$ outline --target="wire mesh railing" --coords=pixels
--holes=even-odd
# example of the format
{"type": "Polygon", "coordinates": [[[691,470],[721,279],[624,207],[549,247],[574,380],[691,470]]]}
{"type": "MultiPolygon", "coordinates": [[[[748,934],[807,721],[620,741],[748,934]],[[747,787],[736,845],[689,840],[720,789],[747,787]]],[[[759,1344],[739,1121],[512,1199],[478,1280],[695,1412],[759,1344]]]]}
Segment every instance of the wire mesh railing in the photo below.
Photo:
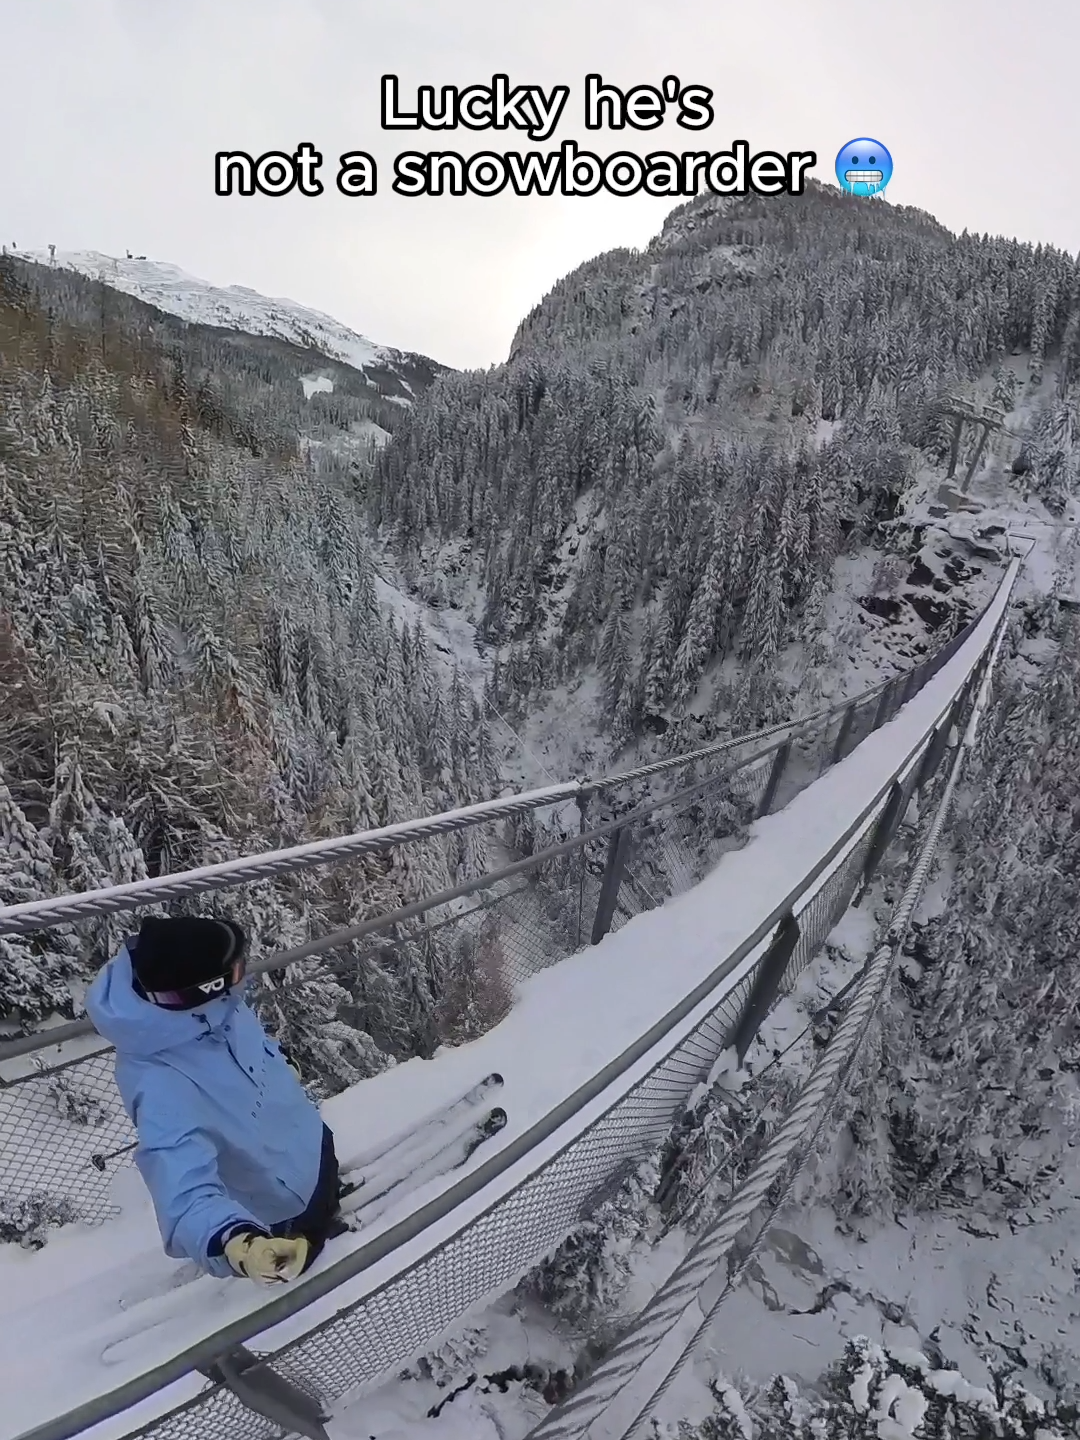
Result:
{"type": "MultiPolygon", "coordinates": [[[[721,1303],[735,1290],[774,1220],[790,1200],[796,1180],[829,1117],[894,970],[899,950],[926,884],[963,765],[989,697],[989,688],[1004,629],[1003,622],[967,696],[970,701],[963,738],[957,737],[955,755],[935,803],[935,813],[921,840],[904,888],[882,940],[867,963],[833,1037],[795,1103],[742,1183],[657,1289],[647,1305],[588,1381],[530,1431],[530,1440],[586,1440],[603,1416],[605,1436],[641,1440],[653,1433],[656,1408],[702,1346],[721,1303]],[[714,1299],[704,1300],[704,1286],[728,1259],[757,1210],[780,1188],[766,1218],[714,1299]],[[653,1358],[650,1397],[640,1407],[628,1387],[639,1382],[642,1366],[653,1358]],[[678,1327],[693,1307],[698,1324],[686,1341],[678,1327]],[[624,1393],[634,1406],[623,1420],[611,1412],[624,1393]]],[[[916,759],[897,781],[899,801],[885,803],[899,815],[933,771],[916,759]]],[[[835,914],[847,907],[842,886],[834,895],[835,914]]],[[[873,835],[868,835],[867,862],[874,852],[873,835]]]]}
{"type": "MultiPolygon", "coordinates": [[[[550,1161],[483,1214],[465,1232],[330,1321],[272,1356],[274,1373],[320,1404],[347,1405],[364,1385],[423,1349],[433,1337],[489,1294],[510,1288],[600,1205],[634,1166],[662,1145],[690,1090],[728,1045],[760,968],[760,958],[696,1022],[688,1032],[624,1097],[550,1161]]],[[[243,1408],[227,1385],[222,1385],[133,1434],[161,1440],[270,1440],[281,1433],[271,1417],[243,1408]]],[[[818,911],[839,917],[859,877],[862,846],[853,848],[821,887],[818,911]]],[[[812,953],[814,926],[806,931],[804,963],[812,953]]]]}
{"type": "MultiPolygon", "coordinates": [[[[744,758],[745,741],[713,774],[693,779],[670,797],[632,803],[639,776],[597,794],[598,822],[578,836],[548,835],[529,817],[484,826],[498,845],[515,853],[538,846],[531,855],[473,883],[473,895],[440,902],[436,896],[409,908],[420,911],[403,926],[395,913],[372,921],[362,942],[343,943],[332,934],[311,945],[358,1006],[363,957],[389,952],[398,971],[438,972],[438,1030],[430,1046],[472,1039],[505,1016],[517,985],[599,937],[595,921],[603,896],[614,823],[622,816],[637,815],[632,858],[626,855],[616,882],[611,918],[600,933],[691,888],[744,833],[749,820],[784,806],[886,717],[880,699],[890,688],[880,686],[798,732],[796,740],[765,741],[744,758]],[[551,856],[548,838],[568,847],[551,856]]],[[[73,1037],[84,1053],[71,1055],[71,1037],[54,1042],[45,1031],[33,1052],[7,1060],[0,1046],[0,1225],[36,1244],[53,1224],[76,1218],[91,1223],[118,1213],[110,1197],[115,1171],[130,1160],[136,1138],[113,1081],[113,1052],[93,1034],[73,1037]]],[[[281,987],[302,983],[302,962],[290,962],[288,952],[278,960],[287,967],[281,987]]],[[[700,769],[716,758],[710,751],[683,759],[683,769],[700,769]]],[[[923,684],[956,648],[926,663],[923,684]]]]}
{"type": "MultiPolygon", "coordinates": [[[[871,804],[836,855],[822,857],[783,912],[789,928],[773,936],[778,916],[719,965],[709,981],[544,1122],[545,1136],[530,1135],[439,1198],[429,1216],[414,1217],[411,1230],[450,1213],[457,1200],[528,1155],[537,1165],[454,1236],[269,1358],[236,1360],[244,1341],[363,1271],[395,1241],[393,1231],[373,1243],[375,1250],[308,1283],[297,1304],[288,1296],[126,1386],[28,1434],[26,1440],[62,1440],[196,1369],[213,1377],[209,1391],[135,1434],[256,1440],[280,1433],[280,1386],[293,1395],[290,1421],[300,1434],[322,1434],[305,1395],[325,1406],[408,1358],[485,1294],[512,1285],[594,1208],[636,1161],[661,1145],[689,1090],[739,1032],[766,990],[789,983],[825,939],[882,843],[881,821],[889,816],[891,793],[871,804]],[[625,1091],[585,1124],[581,1119],[618,1076],[625,1091]],[[229,1357],[248,1366],[245,1382],[221,1369],[229,1357]],[[578,1129],[560,1147],[553,1139],[572,1118],[578,1129]],[[273,1419],[263,1378],[278,1387],[273,1419]],[[775,974],[779,940],[787,947],[783,967],[775,974]]],[[[520,982],[691,886],[729,849],[742,843],[749,822],[779,809],[890,717],[948,663],[981,621],[975,621],[921,667],[827,715],[719,767],[664,798],[639,799],[640,773],[627,778],[622,795],[602,786],[603,816],[577,836],[552,837],[533,826],[531,856],[457,889],[470,892],[414,905],[408,930],[399,911],[368,930],[366,945],[431,946],[436,932],[451,937],[441,955],[445,974],[463,988],[454,1007],[463,1040],[482,1032],[504,1015],[520,982]]],[[[108,1178],[133,1138],[111,1090],[111,1054],[98,1050],[8,1079],[0,1098],[0,1194],[14,1181],[92,1211],[108,1214],[108,1178]],[[50,1155],[33,1163],[18,1158],[26,1136],[51,1137],[50,1155]]],[[[954,707],[925,739],[927,753],[959,712],[954,707]]],[[[319,946],[325,954],[339,943],[333,935],[319,946]]],[[[507,831],[501,843],[521,842],[522,835],[507,831]]],[[[353,960],[346,954],[336,972],[346,974],[353,960]]]]}
{"type": "MultiPolygon", "coordinates": [[[[263,1358],[276,1375],[307,1397],[316,1397],[320,1407],[344,1408],[362,1395],[363,1387],[420,1353],[454,1321],[490,1295],[507,1291],[614,1192],[629,1172],[663,1145],[689,1093],[733,1041],[767,965],[771,948],[766,942],[731,965],[730,984],[700,1006],[683,1032],[612,1106],[454,1237],[305,1336],[263,1358]]],[[[829,871],[794,910],[800,934],[789,962],[788,988],[845,911],[864,874],[875,825],[888,801],[884,800],[868,814],[829,871]]],[[[270,1415],[238,1409],[236,1395],[224,1384],[135,1433],[150,1440],[268,1440],[279,1433],[270,1415]]],[[[299,1428],[312,1418],[296,1405],[292,1423],[299,1428]]],[[[295,1433],[316,1434],[313,1427],[295,1433]]]]}

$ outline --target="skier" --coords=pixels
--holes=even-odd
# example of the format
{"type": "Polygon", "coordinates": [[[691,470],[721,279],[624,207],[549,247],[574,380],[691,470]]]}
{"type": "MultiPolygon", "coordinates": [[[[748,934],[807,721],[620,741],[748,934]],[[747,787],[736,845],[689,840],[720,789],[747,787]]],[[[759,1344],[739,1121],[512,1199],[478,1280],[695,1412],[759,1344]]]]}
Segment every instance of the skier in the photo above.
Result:
{"type": "Polygon", "coordinates": [[[339,1215],[340,1183],[333,1135],[300,1084],[299,1075],[244,1000],[247,936],[234,922],[207,917],[147,918],[97,976],[86,996],[86,1011],[98,1032],[115,1046],[115,1081],[138,1138],[134,1160],[151,1195],[167,1255],[192,1259],[213,1276],[236,1274],[266,1285],[291,1281],[308,1269],[328,1239],[346,1229],[339,1215]]]}

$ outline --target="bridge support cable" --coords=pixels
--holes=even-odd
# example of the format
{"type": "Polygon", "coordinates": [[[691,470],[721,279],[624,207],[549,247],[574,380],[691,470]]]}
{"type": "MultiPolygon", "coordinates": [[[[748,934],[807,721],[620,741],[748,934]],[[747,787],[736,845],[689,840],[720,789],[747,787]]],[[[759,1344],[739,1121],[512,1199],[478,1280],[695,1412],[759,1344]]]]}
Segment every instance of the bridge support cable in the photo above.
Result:
{"type": "Polygon", "coordinates": [[[30,933],[45,928],[99,918],[309,869],[322,864],[337,864],[488,823],[515,818],[573,800],[580,804],[591,796],[670,771],[706,761],[789,732],[795,734],[827,722],[848,707],[876,696],[884,687],[878,684],[853,701],[846,701],[797,720],[783,722],[685,754],[598,779],[583,778],[542,789],[512,795],[431,816],[412,819],[348,836],[308,842],[282,850],[223,861],[183,872],[65,895],[0,907],[0,935],[30,933]]]}
{"type": "MultiPolygon", "coordinates": [[[[982,670],[971,714],[935,813],[886,933],[829,1045],[788,1116],[737,1193],[664,1282],[634,1324],[581,1388],[530,1432],[528,1440],[592,1440],[594,1427],[603,1419],[604,1440],[644,1440],[654,1410],[700,1348],[718,1310],[740,1277],[731,1278],[714,1301],[702,1303],[701,1294],[773,1187],[786,1179],[784,1195],[788,1195],[838,1096],[893,973],[897,957],[926,883],[962,770],[986,706],[1007,622],[1003,616],[982,670]],[[644,1403],[625,1424],[611,1411],[642,1367],[662,1374],[644,1403]],[[688,1339],[684,1338],[688,1323],[695,1325],[688,1339]]],[[[758,1235],[756,1244],[764,1239],[767,1224],[758,1235]]],[[[911,768],[918,775],[919,760],[911,768]]]]}
{"type": "MultiPolygon", "coordinates": [[[[838,820],[835,837],[797,879],[763,898],[736,947],[666,1015],[523,1135],[427,1206],[308,1281],[305,1296],[287,1296],[205,1338],[153,1369],[27,1432],[20,1440],[70,1440],[87,1428],[161,1394],[159,1418],[137,1432],[151,1440],[263,1440],[257,1417],[286,1404],[299,1416],[298,1400],[259,1382],[273,1371],[327,1402],[395,1365],[476,1302],[480,1293],[492,1293],[535,1253],[537,1260],[608,1192],[632,1157],[662,1141],[681,1102],[725,1047],[751,991],[754,969],[778,924],[838,858],[851,853],[826,895],[799,911],[799,936],[786,972],[795,974],[831,927],[836,904],[864,858],[861,847],[887,797],[890,776],[920,765],[931,734],[952,714],[953,697],[993,643],[1011,591],[1007,575],[990,606],[920,672],[923,684],[941,670],[977,626],[977,656],[961,658],[917,724],[902,733],[903,761],[885,742],[869,787],[858,797],[862,811],[846,831],[838,820]],[[232,1379],[243,1379],[249,1398],[243,1409],[223,1370],[216,1385],[174,1410],[161,1391],[271,1330],[300,1309],[309,1312],[303,1331],[252,1366],[241,1351],[232,1379]],[[373,1269],[393,1252],[396,1262],[381,1279],[373,1269]]],[[[593,837],[626,834],[610,851],[605,910],[617,900],[631,824],[718,779],[715,775],[678,793],[641,805],[588,833],[593,837]]],[[[838,720],[844,712],[860,721],[854,745],[867,735],[866,719],[882,715],[879,686],[828,713],[838,720]]],[[[786,742],[777,741],[754,756],[756,784],[767,784],[765,760],[786,742]]],[[[772,773],[779,785],[786,771],[774,759],[772,773]]],[[[786,789],[768,808],[786,807],[786,789]]],[[[820,741],[831,750],[832,724],[820,741]]],[[[322,1421],[311,1414],[306,1421],[314,1430],[322,1421]]],[[[667,766],[685,765],[694,757],[684,756],[667,766]]],[[[600,914],[601,929],[610,925],[610,915],[600,914]]]]}
{"type": "MultiPolygon", "coordinates": [[[[575,780],[464,807],[432,816],[415,818],[352,835],[308,842],[282,850],[232,859],[178,873],[0,907],[0,935],[29,933],[40,929],[137,910],[142,907],[305,870],[323,864],[335,864],[499,820],[512,818],[594,795],[724,755],[738,748],[787,734],[792,738],[879,697],[883,703],[907,677],[903,675],[876,684],[855,698],[843,701],[796,720],[782,721],[749,734],[715,742],[689,754],[662,759],[608,776],[575,780]]],[[[937,653],[913,669],[920,689],[952,656],[994,603],[995,596],[980,615],[975,617],[937,653]]]]}
{"type": "MultiPolygon", "coordinates": [[[[491,873],[461,883],[391,911],[378,914],[348,928],[320,936],[301,945],[255,960],[247,967],[251,975],[277,970],[403,924],[459,899],[487,890],[506,880],[534,872],[547,861],[580,853],[584,841],[595,841],[627,828],[660,810],[699,795],[705,789],[772,754],[780,743],[767,740],[702,781],[698,780],[669,795],[643,803],[619,817],[597,825],[491,873]]],[[[8,1041],[0,1042],[0,1063],[94,1033],[91,1022],[84,1018],[8,1041]]],[[[728,745],[727,749],[746,747],[757,736],[750,736],[728,745]]],[[[4,915],[11,912],[0,911],[0,934],[4,934],[4,915]]],[[[30,902],[36,906],[53,905],[53,901],[30,902]]],[[[25,928],[46,928],[45,923],[36,924],[25,928]]],[[[71,897],[71,902],[81,902],[81,896],[71,897]]],[[[0,1074],[0,1090],[6,1083],[0,1074]]],[[[685,764],[695,757],[682,757],[685,764]]]]}

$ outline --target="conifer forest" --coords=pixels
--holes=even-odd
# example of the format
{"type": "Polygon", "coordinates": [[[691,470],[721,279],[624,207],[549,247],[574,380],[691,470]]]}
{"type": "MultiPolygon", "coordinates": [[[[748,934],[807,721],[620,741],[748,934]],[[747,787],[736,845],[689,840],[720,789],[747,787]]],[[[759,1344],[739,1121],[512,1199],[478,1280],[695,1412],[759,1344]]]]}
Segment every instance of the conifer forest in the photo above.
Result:
{"type": "MultiPolygon", "coordinates": [[[[912,498],[972,458],[973,439],[955,452],[948,397],[979,398],[1016,437],[985,484],[1063,534],[1059,573],[1015,609],[988,718],[947,837],[949,904],[914,932],[901,975],[845,1095],[844,1142],[812,1182],[853,1234],[871,1217],[978,1210],[1020,1227],[1035,1206],[1062,1204],[1063,1166],[1080,1138],[1080,590],[1074,572],[1080,493],[1080,259],[1050,246],[947,230],[924,211],[852,198],[813,183],[805,196],[696,199],[675,209],[647,248],[606,252],[564,277],[521,322],[505,364],[463,373],[414,356],[405,387],[281,339],[186,322],[76,272],[6,255],[0,262],[0,906],[111,885],[437,813],[524,787],[508,765],[573,697],[588,697],[588,722],[557,780],[672,754],[817,710],[841,697],[846,672],[873,650],[898,668],[915,664],[976,611],[973,553],[956,540],[942,580],[922,575],[930,534],[909,518],[912,498]],[[441,653],[422,616],[450,610],[476,628],[471,655],[441,653]],[[317,367],[333,384],[313,391],[302,382],[317,367]]],[[[498,1017],[475,947],[452,927],[406,942],[395,932],[263,978],[257,1007],[319,1096],[332,1096],[396,1063],[474,1038],[498,1017]]],[[[248,929],[257,954],[286,950],[483,874],[544,840],[544,826],[517,823],[500,838],[482,827],[222,894],[213,904],[248,929]]],[[[814,1397],[799,1399],[780,1381],[749,1396],[718,1388],[716,1416],[671,1440],[880,1434],[849,1405],[852,1386],[922,1385],[916,1364],[854,1341],[814,1397]]],[[[0,940],[0,1020],[8,1037],[80,1015],[85,986],[126,935],[124,916],[0,940]]],[[[526,1289],[588,1329],[621,1286],[618,1258],[655,1200],[639,1185],[530,1277],[526,1289]]],[[[995,1407],[926,1388],[922,1435],[1028,1437],[1077,1433],[1039,1428],[1002,1375],[995,1407]]],[[[737,1113],[717,1103],[685,1141],[681,1184],[694,1191],[741,1132],[737,1113]]],[[[1060,1356],[1058,1425],[1078,1423],[1080,1391],[1060,1356]]]]}

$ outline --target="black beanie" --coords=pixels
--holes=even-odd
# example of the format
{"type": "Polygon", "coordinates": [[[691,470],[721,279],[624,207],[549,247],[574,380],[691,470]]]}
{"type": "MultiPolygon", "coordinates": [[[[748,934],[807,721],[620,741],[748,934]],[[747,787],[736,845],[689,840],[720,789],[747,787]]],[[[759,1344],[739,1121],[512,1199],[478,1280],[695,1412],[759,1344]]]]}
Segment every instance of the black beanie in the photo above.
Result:
{"type": "Polygon", "coordinates": [[[142,922],[132,959],[136,978],[144,990],[159,992],[184,989],[222,976],[242,954],[245,942],[244,931],[233,922],[198,916],[146,917],[142,922]]]}

